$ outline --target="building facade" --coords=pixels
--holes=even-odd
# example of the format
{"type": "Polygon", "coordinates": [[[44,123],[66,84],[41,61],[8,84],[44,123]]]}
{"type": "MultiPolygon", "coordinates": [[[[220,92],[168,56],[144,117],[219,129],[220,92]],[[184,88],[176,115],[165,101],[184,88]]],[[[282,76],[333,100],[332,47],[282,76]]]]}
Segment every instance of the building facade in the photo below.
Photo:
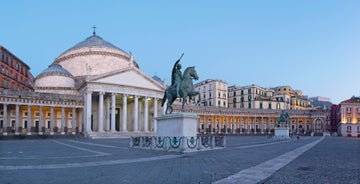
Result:
{"type": "Polygon", "coordinates": [[[11,90],[2,91],[0,98],[0,107],[1,131],[3,135],[14,134],[50,134],[82,133],[88,137],[119,136],[137,134],[153,134],[157,127],[154,117],[163,112],[159,104],[165,90],[165,87],[139,70],[138,65],[133,56],[104,40],[95,33],[58,56],[52,64],[35,78],[33,92],[21,93],[11,90]]]}
{"type": "Polygon", "coordinates": [[[0,55],[1,59],[0,68],[0,89],[7,89],[20,91],[27,90],[32,90],[33,86],[33,78],[31,73],[30,72],[30,67],[26,64],[20,59],[4,47],[0,45],[0,55]]]}
{"type": "Polygon", "coordinates": [[[230,86],[228,91],[229,91],[229,108],[252,109],[269,109],[286,110],[290,109],[290,96],[286,94],[278,94],[272,89],[268,89],[252,84],[254,85],[250,85],[241,87],[237,86],[230,86]]]}
{"type": "Polygon", "coordinates": [[[294,90],[289,86],[277,86],[279,87],[275,87],[274,90],[276,95],[286,95],[290,96],[290,109],[299,110],[308,110],[312,108],[310,100],[304,96],[303,95],[301,90],[294,90]]]}
{"type": "MultiPolygon", "coordinates": [[[[198,133],[209,134],[272,134],[276,125],[276,118],[278,118],[283,110],[267,109],[246,109],[232,108],[216,107],[186,106],[184,111],[199,114],[198,129],[198,133]]],[[[288,125],[291,134],[305,134],[309,135],[316,134],[322,134],[327,131],[326,128],[326,111],[322,109],[316,110],[287,110],[290,116],[290,121],[288,125]]],[[[181,106],[174,106],[175,111],[180,111],[181,106]]]]}
{"type": "Polygon", "coordinates": [[[339,116],[338,123],[338,134],[342,136],[360,137],[360,97],[357,97],[353,96],[353,97],[340,103],[338,109],[338,118],[339,116]]]}
{"type": "MultiPolygon", "coordinates": [[[[195,90],[200,92],[201,100],[200,105],[203,106],[225,107],[228,107],[228,85],[226,82],[219,80],[208,79],[194,85],[195,89],[195,90]]],[[[198,100],[196,96],[196,101],[198,100]]]]}

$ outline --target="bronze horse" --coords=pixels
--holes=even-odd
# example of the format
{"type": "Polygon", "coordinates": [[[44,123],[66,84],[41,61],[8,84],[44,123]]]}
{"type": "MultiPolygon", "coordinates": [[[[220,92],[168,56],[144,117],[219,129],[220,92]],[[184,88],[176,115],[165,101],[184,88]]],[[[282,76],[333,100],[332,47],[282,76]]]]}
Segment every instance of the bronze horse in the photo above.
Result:
{"type": "MultiPolygon", "coordinates": [[[[194,96],[198,95],[199,99],[198,101],[199,103],[201,97],[199,92],[194,90],[193,81],[192,82],[193,79],[198,80],[198,76],[194,66],[186,68],[186,69],[183,74],[183,78],[180,84],[179,93],[181,99],[182,97],[182,112],[184,112],[184,105],[187,97],[191,98],[190,99],[194,96]]],[[[163,107],[165,103],[166,100],[168,100],[167,106],[165,112],[167,114],[168,114],[168,110],[170,110],[170,115],[173,111],[172,103],[177,99],[176,88],[173,86],[169,86],[165,91],[161,106],[163,107]]]]}

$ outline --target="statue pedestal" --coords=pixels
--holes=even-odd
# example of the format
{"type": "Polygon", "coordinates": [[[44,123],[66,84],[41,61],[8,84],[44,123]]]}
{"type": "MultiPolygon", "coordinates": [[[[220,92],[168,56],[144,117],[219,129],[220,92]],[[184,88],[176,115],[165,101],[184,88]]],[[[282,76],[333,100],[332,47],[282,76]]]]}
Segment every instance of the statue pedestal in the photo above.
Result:
{"type": "Polygon", "coordinates": [[[157,122],[157,140],[164,140],[164,147],[167,149],[172,149],[179,148],[182,152],[195,151],[197,150],[193,148],[198,147],[197,130],[198,118],[197,114],[186,113],[180,112],[182,113],[167,114],[160,117],[156,118],[157,122]]]}
{"type": "Polygon", "coordinates": [[[166,114],[160,117],[156,118],[157,122],[157,136],[160,137],[195,137],[196,139],[197,134],[197,130],[198,118],[197,114],[189,113],[184,113],[180,112],[182,113],[166,114]]]}
{"type": "Polygon", "coordinates": [[[277,139],[287,139],[291,138],[289,136],[289,128],[287,127],[276,127],[274,130],[274,138],[277,139]]]}

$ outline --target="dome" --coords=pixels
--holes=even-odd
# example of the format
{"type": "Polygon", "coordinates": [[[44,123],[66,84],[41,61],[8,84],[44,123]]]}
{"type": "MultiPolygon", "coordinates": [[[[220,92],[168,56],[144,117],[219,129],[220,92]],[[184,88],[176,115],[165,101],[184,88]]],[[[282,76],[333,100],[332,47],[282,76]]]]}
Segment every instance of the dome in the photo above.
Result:
{"type": "Polygon", "coordinates": [[[126,52],[122,50],[110,43],[104,40],[99,36],[95,34],[87,38],[83,41],[77,44],[73,47],[64,52],[63,54],[71,51],[74,50],[82,48],[91,47],[104,47],[111,48],[117,50],[119,50],[121,52],[126,53],[126,52]]]}
{"type": "Polygon", "coordinates": [[[117,70],[123,69],[133,65],[138,68],[137,63],[133,60],[133,56],[122,50],[110,43],[104,40],[99,36],[94,33],[93,35],[87,38],[83,41],[77,44],[64,52],[57,58],[56,58],[55,62],[60,65],[68,71],[75,77],[84,76],[90,76],[99,75],[117,70]]]}
{"type": "Polygon", "coordinates": [[[49,75],[53,75],[66,76],[72,78],[74,77],[66,70],[67,69],[62,68],[62,66],[58,64],[55,63],[51,65],[46,69],[39,74],[36,78],[38,78],[49,75]]]}
{"type": "Polygon", "coordinates": [[[60,65],[55,63],[51,65],[37,76],[35,79],[34,87],[58,87],[71,88],[75,87],[75,81],[73,76],[65,69],[60,65]]]}

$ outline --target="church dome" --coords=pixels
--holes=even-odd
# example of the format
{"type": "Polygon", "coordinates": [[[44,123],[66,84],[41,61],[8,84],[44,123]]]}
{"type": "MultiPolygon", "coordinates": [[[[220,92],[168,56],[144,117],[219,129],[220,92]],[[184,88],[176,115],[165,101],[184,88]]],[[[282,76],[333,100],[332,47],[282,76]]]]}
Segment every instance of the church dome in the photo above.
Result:
{"type": "Polygon", "coordinates": [[[60,65],[71,73],[74,77],[89,76],[99,75],[128,67],[132,64],[137,67],[138,67],[137,63],[134,61],[132,56],[126,52],[110,43],[104,40],[94,32],[94,34],[83,41],[77,44],[64,52],[57,58],[56,58],[55,62],[60,65]]]}
{"type": "Polygon", "coordinates": [[[75,85],[75,81],[73,76],[65,69],[60,65],[55,63],[51,65],[37,76],[35,79],[35,83],[34,86],[37,87],[58,87],[73,88],[75,85]]]}

